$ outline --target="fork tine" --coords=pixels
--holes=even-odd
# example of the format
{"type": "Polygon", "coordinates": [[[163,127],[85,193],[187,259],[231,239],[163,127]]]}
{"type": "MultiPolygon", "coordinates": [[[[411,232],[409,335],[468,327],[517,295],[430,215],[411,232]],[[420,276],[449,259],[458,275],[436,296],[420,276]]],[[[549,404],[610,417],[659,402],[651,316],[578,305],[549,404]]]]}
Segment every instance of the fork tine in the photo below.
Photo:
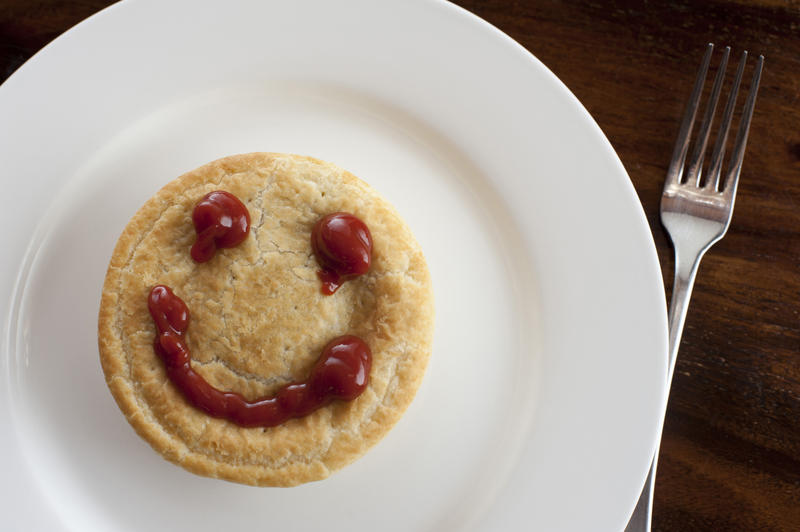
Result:
{"type": "Polygon", "coordinates": [[[730,52],[729,46],[724,49],[723,56],[719,64],[712,89],[710,97],[699,132],[699,136],[696,142],[684,180],[687,183],[694,183],[699,187],[702,174],[702,165],[713,121],[730,52]]]}
{"type": "Polygon", "coordinates": [[[692,93],[688,103],[670,164],[668,168],[665,186],[680,183],[682,175],[690,138],[690,134],[693,126],[698,106],[699,100],[701,94],[713,49],[713,44],[709,42],[696,78],[692,93]]]}
{"type": "Polygon", "coordinates": [[[743,51],[735,78],[732,85],[730,94],[725,108],[716,143],[713,151],[705,186],[715,191],[719,189],[722,162],[724,157],[727,140],[729,134],[735,105],[747,57],[747,51],[743,51]]]}
{"type": "Polygon", "coordinates": [[[738,131],[734,150],[731,156],[723,191],[724,195],[732,202],[735,195],[742,166],[749,129],[761,76],[764,59],[762,54],[758,59],[753,75],[748,96],[746,101],[738,131]]]}

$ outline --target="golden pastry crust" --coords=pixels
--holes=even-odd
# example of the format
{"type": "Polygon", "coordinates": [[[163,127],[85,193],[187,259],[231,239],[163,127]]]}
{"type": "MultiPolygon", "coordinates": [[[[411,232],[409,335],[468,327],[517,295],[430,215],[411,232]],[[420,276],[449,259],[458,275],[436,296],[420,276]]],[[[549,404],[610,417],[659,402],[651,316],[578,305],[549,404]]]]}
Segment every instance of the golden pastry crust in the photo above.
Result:
{"type": "Polygon", "coordinates": [[[429,272],[421,249],[397,212],[368,185],[336,166],[309,157],[270,153],[235,155],[209,163],[170,182],[140,208],[120,236],[107,271],[99,313],[99,350],[106,381],[117,403],[135,430],[167,459],[194,473],[252,485],[291,486],[324,478],[362,455],[389,431],[409,405],[423,377],[431,349],[433,324],[433,298],[429,272]],[[368,389],[353,402],[335,402],[307,416],[270,428],[242,428],[228,421],[210,417],[188,404],[168,379],[163,364],[152,348],[156,331],[146,305],[149,292],[155,284],[166,284],[186,303],[192,315],[187,337],[195,370],[218,389],[236,391],[250,400],[271,394],[288,382],[303,380],[329,340],[344,334],[358,335],[371,347],[373,359],[368,389]],[[371,271],[346,283],[332,296],[323,295],[310,242],[311,229],[318,218],[333,211],[349,211],[366,222],[374,239],[371,271]],[[211,262],[197,264],[188,254],[195,237],[191,216],[195,203],[208,192],[221,189],[233,193],[247,206],[251,217],[251,234],[238,247],[218,250],[211,262]]]}

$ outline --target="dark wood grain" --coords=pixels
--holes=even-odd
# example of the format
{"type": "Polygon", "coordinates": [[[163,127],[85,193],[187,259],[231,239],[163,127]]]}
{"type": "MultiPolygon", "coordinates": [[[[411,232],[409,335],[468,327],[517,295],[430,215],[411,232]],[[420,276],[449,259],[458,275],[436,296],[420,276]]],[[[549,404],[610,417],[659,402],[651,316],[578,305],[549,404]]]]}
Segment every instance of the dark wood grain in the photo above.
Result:
{"type": "MultiPolygon", "coordinates": [[[[794,532],[800,530],[800,253],[800,1],[756,0],[641,2],[570,0],[458,0],[458,4],[502,29],[543,61],[580,99],[605,132],[627,168],[649,220],[667,280],[672,276],[672,249],[657,217],[661,188],[680,119],[703,47],[708,42],[733,46],[734,55],[744,49],[766,55],[766,65],[751,132],[733,222],[728,235],[707,254],[700,270],[680,351],[665,428],[655,499],[654,529],[658,531],[794,532]]],[[[1,0],[0,5],[0,80],[4,79],[51,39],[109,3],[104,1],[49,1],[1,0]]]]}

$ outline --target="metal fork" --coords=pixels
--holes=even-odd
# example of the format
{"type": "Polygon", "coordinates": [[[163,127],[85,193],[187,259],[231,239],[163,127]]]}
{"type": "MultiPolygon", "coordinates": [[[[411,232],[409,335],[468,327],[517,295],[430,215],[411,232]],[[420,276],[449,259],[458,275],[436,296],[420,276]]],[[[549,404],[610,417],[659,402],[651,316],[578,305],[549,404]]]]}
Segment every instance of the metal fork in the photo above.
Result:
{"type": "MultiPolygon", "coordinates": [[[[713,45],[708,43],[685,114],[667,173],[660,206],[661,220],[671,239],[675,253],[675,276],[669,312],[668,386],[672,382],[676,359],[691,294],[700,261],[707,250],[724,236],[730,223],[750,125],[764,60],[763,56],[758,57],[728,166],[722,179],[722,165],[738,92],[748,53],[743,52],[731,89],[705,176],[702,169],[706,150],[730,52],[730,46],[724,49],[689,164],[685,165],[690,143],[691,135],[713,50],[713,45]]],[[[625,532],[651,532],[653,492],[659,447],[657,447],[644,487],[625,532]]]]}

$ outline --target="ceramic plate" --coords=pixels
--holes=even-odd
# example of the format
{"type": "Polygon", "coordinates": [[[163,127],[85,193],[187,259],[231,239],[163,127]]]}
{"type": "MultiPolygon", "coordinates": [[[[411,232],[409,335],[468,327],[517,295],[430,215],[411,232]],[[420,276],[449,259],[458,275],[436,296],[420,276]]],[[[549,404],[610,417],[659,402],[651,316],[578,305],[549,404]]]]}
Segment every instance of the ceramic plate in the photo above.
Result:
{"type": "Polygon", "coordinates": [[[443,1],[307,0],[288,2],[134,1],[120,3],[88,19],[47,46],[0,87],[0,158],[3,162],[3,208],[0,213],[3,390],[0,402],[0,514],[8,529],[102,531],[177,530],[363,530],[404,531],[475,530],[618,531],[634,506],[654,446],[666,375],[666,307],[654,244],[636,194],[612,147],[579,102],[537,59],[501,32],[461,9],[443,1]],[[421,390],[399,425],[365,457],[326,480],[290,489],[258,489],[195,476],[161,459],[130,428],[105,387],[96,348],[96,318],[104,272],[117,237],[134,211],[168,180],[224,154],[271,151],[307,154],[339,164],[371,184],[398,208],[419,239],[432,270],[437,310],[434,352],[421,390]]]}

